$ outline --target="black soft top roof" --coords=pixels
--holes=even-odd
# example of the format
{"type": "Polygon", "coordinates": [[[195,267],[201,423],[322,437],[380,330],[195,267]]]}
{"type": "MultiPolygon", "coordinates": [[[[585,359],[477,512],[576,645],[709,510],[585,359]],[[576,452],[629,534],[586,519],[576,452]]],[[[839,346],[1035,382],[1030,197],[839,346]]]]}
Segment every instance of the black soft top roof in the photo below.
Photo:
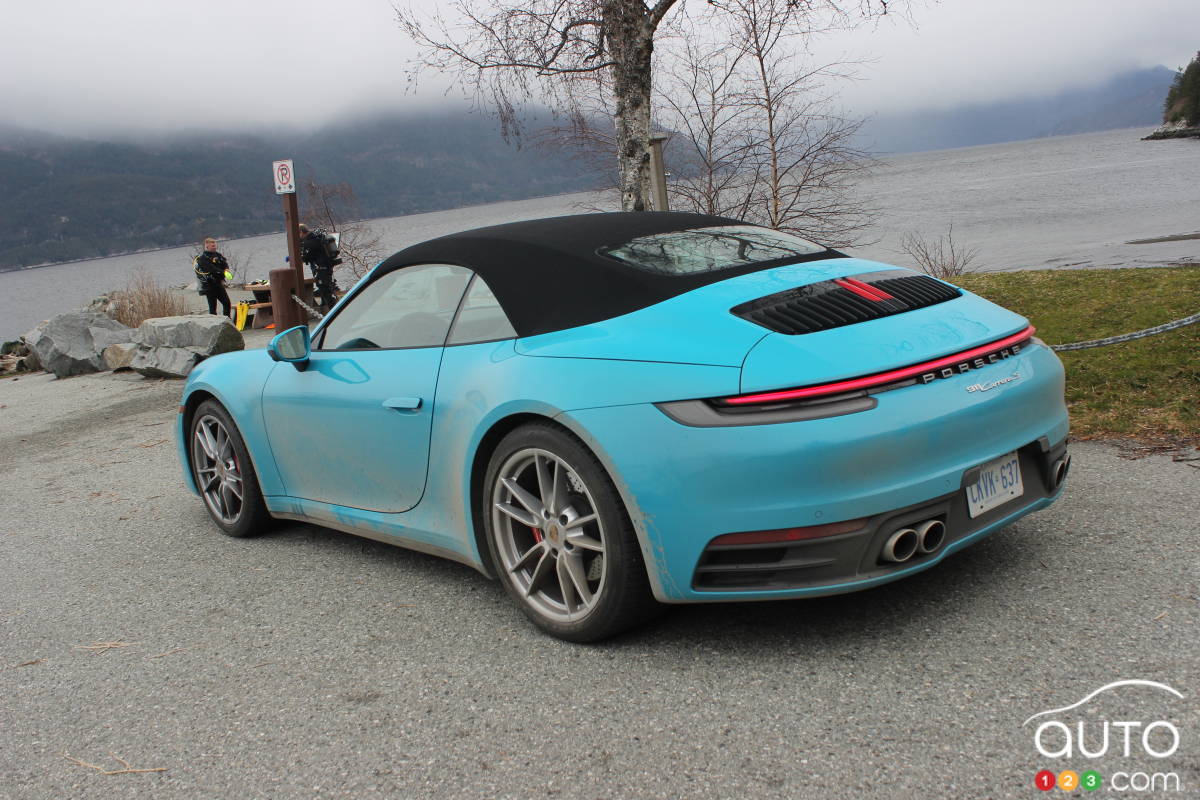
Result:
{"type": "Polygon", "coordinates": [[[399,251],[381,264],[377,276],[407,266],[425,263],[444,263],[465,266],[477,272],[491,288],[519,336],[529,336],[589,324],[641,309],[707,284],[778,265],[843,256],[833,249],[814,254],[720,270],[680,275],[666,275],[633,267],[597,252],[600,248],[621,244],[638,237],[667,232],[747,223],[728,218],[679,212],[613,212],[564,216],[511,223],[465,231],[433,239],[399,251]]]}

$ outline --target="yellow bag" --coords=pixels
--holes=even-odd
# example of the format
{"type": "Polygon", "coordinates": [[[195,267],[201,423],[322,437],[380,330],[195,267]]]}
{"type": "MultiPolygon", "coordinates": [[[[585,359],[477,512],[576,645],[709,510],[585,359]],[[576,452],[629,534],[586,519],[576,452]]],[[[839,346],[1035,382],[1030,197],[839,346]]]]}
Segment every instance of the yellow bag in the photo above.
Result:
{"type": "Polygon", "coordinates": [[[237,303],[235,315],[235,325],[238,331],[244,330],[247,320],[250,304],[246,301],[242,301],[237,303]]]}

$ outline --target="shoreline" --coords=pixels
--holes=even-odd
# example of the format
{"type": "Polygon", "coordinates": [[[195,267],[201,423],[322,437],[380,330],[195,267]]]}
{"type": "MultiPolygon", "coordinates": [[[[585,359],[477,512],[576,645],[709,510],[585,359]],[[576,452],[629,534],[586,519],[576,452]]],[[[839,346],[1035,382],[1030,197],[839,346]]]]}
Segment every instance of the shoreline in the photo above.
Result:
{"type": "MultiPolygon", "coordinates": [[[[1041,267],[980,268],[946,280],[959,286],[959,280],[967,276],[1046,271],[1076,272],[1085,271],[1105,272],[1123,269],[1147,270],[1200,267],[1200,260],[1185,260],[1121,265],[1065,264],[1052,267],[1041,267]]],[[[188,315],[208,314],[207,300],[188,284],[164,286],[182,300],[188,315]]],[[[1200,240],[1200,232],[1129,241],[1125,244],[1150,244],[1188,240],[1200,240]]],[[[226,288],[233,308],[241,301],[254,302],[253,292],[230,285],[226,288]]],[[[100,293],[88,303],[58,311],[47,318],[85,308],[96,299],[110,296],[121,288],[112,288],[100,293]]],[[[275,334],[275,330],[255,329],[248,326],[241,332],[244,338],[261,333],[275,334]]],[[[22,341],[28,330],[15,335],[10,339],[0,335],[0,342],[22,341]]],[[[268,338],[255,346],[265,348],[268,338]]],[[[314,320],[309,320],[310,327],[314,320]]]]}
{"type": "MultiPolygon", "coordinates": [[[[953,221],[955,236],[981,253],[977,265],[988,270],[1153,266],[1200,260],[1200,240],[1131,245],[1128,241],[1198,233],[1195,215],[1188,210],[1193,187],[1183,176],[1194,171],[1200,151],[1185,142],[1146,146],[1136,138],[1150,131],[1144,129],[1059,137],[901,157],[860,184],[860,196],[872,200],[879,215],[863,237],[869,243],[849,250],[852,256],[903,266],[910,264],[900,250],[901,235],[908,231],[935,238],[953,221]],[[1077,202],[1062,202],[1065,195],[1077,198],[1077,202]]],[[[0,273],[0,339],[15,339],[50,315],[89,303],[94,297],[124,285],[137,271],[145,272],[167,287],[191,279],[191,248],[179,248],[0,273]]],[[[582,211],[586,205],[598,205],[596,193],[578,193],[373,220],[371,227],[381,238],[380,257],[418,242],[465,229],[582,211]]],[[[223,241],[219,249],[239,258],[238,277],[266,278],[271,268],[282,264],[286,249],[283,234],[263,234],[250,238],[223,241]]]]}
{"type": "MultiPolygon", "coordinates": [[[[187,244],[176,244],[151,247],[105,255],[51,262],[44,262],[36,264],[13,267],[0,267],[0,274],[18,272],[22,272],[44,268],[96,261],[162,252],[195,246],[187,244]]],[[[248,235],[239,237],[228,237],[216,240],[219,242],[230,241],[239,241],[260,238],[279,234],[283,231],[275,231],[248,235]]]]}
{"type": "Polygon", "coordinates": [[[1175,139],[1182,139],[1195,138],[1200,139],[1200,127],[1190,127],[1186,128],[1162,129],[1156,130],[1146,137],[1142,137],[1141,141],[1155,141],[1175,139]]]}
{"type": "MultiPolygon", "coordinates": [[[[604,190],[587,190],[544,195],[535,195],[527,197],[478,203],[461,206],[421,210],[399,215],[386,216],[343,221],[343,225],[376,223],[392,220],[400,220],[430,214],[460,211],[509,203],[543,200],[582,194],[596,193],[604,190]]],[[[0,274],[22,272],[44,268],[170,251],[195,246],[191,244],[174,244],[149,247],[117,253],[81,258],[10,267],[0,265],[0,274]]],[[[285,234],[285,230],[281,228],[274,230],[233,237],[215,237],[218,243],[246,241],[285,234]]]]}
{"type": "MultiPolygon", "coordinates": [[[[426,209],[402,214],[349,220],[345,224],[372,223],[418,217],[424,215],[480,208],[506,203],[542,200],[575,195],[601,193],[604,189],[594,189],[489,201],[482,203],[426,209]]],[[[973,148],[984,148],[1042,141],[1051,139],[1112,133],[1118,131],[1130,131],[1145,130],[1145,126],[1133,126],[1081,133],[1044,136],[998,142],[993,142],[938,149],[895,152],[891,151],[876,153],[876,157],[883,160],[913,156],[927,156],[939,153],[952,153],[973,148]]],[[[174,244],[149,247],[97,256],[9,267],[0,265],[0,275],[11,272],[24,272],[43,268],[169,251],[193,246],[189,244],[174,244]]],[[[1138,137],[1140,141],[1161,140],[1183,138],[1200,138],[1200,128],[1189,128],[1174,130],[1164,130],[1160,128],[1146,136],[1138,137]]],[[[283,228],[235,237],[217,237],[218,242],[244,241],[284,234],[283,228]]]]}

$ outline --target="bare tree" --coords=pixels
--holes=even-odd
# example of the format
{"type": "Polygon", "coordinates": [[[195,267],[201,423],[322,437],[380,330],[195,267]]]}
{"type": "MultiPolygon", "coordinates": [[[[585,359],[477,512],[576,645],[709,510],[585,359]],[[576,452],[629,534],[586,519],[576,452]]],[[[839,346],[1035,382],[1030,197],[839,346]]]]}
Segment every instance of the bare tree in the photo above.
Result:
{"type": "Polygon", "coordinates": [[[676,130],[672,140],[672,180],[668,188],[675,207],[715,215],[743,218],[748,217],[753,188],[759,177],[750,159],[752,152],[741,72],[746,52],[734,42],[706,43],[699,37],[685,36],[679,56],[662,72],[661,105],[658,117],[665,126],[676,130]]]}
{"type": "Polygon", "coordinates": [[[775,229],[789,230],[833,246],[846,246],[870,223],[871,213],[852,194],[853,185],[874,162],[867,153],[855,146],[853,138],[863,124],[832,112],[832,99],[819,88],[824,81],[847,77],[842,63],[803,68],[798,45],[815,31],[797,32],[790,10],[795,0],[727,0],[716,5],[732,18],[749,72],[744,99],[751,133],[748,160],[753,167],[755,181],[747,217],[775,229]]]}
{"type": "Polygon", "coordinates": [[[396,9],[401,28],[425,50],[422,65],[456,76],[497,109],[506,132],[518,125],[517,107],[530,100],[547,100],[567,113],[576,109],[581,85],[595,85],[586,78],[603,73],[612,82],[622,206],[629,210],[644,210],[648,196],[651,65],[655,34],[662,19],[679,0],[658,0],[648,7],[642,0],[535,0],[519,5],[496,0],[457,0],[448,7],[466,22],[466,29],[453,30],[440,11],[433,18],[423,18],[412,7],[396,9]]]}
{"type": "Polygon", "coordinates": [[[953,240],[953,223],[949,224],[947,236],[929,239],[920,234],[911,232],[904,235],[900,246],[902,251],[911,257],[924,272],[939,279],[949,279],[976,271],[974,262],[978,255],[977,248],[963,246],[953,240]]]}
{"type": "Polygon", "coordinates": [[[362,222],[354,192],[348,183],[322,184],[310,179],[302,184],[303,196],[301,215],[311,227],[319,227],[339,234],[340,255],[342,259],[341,269],[351,274],[355,280],[361,278],[381,260],[383,253],[380,237],[366,224],[362,222]]]}
{"type": "Polygon", "coordinates": [[[656,94],[663,99],[656,116],[662,126],[678,132],[673,138],[671,191],[674,207],[741,218],[836,246],[851,244],[871,220],[871,213],[853,194],[854,184],[875,162],[853,142],[861,123],[832,112],[832,99],[824,88],[830,81],[847,78],[847,63],[812,66],[799,46],[813,31],[798,33],[790,20],[790,0],[726,0],[689,24],[678,37],[683,42],[660,67],[656,94]],[[717,41],[704,32],[725,29],[729,34],[717,41]]]}
{"type": "MultiPolygon", "coordinates": [[[[558,124],[545,126],[533,131],[530,139],[534,145],[544,150],[566,154],[570,157],[578,171],[595,177],[597,185],[603,193],[613,192],[619,203],[619,191],[612,166],[616,161],[617,149],[615,131],[611,114],[605,107],[585,108],[581,106],[561,116],[558,124]]],[[[601,210],[600,206],[584,203],[585,207],[601,210]]],[[[611,208],[611,204],[604,202],[603,207],[611,208]]]]}
{"type": "MultiPolygon", "coordinates": [[[[415,70],[432,69],[455,78],[473,92],[476,98],[495,108],[506,132],[519,126],[518,108],[529,101],[548,102],[560,113],[570,114],[589,105],[579,99],[600,86],[611,93],[621,205],[624,210],[643,210],[649,206],[652,66],[656,38],[669,11],[684,4],[681,0],[529,0],[521,4],[504,0],[456,0],[428,17],[410,6],[396,9],[400,26],[423,50],[415,70]]],[[[889,12],[888,0],[784,0],[781,22],[801,31],[813,30],[812,19],[820,17],[832,25],[845,26],[889,12]]]]}

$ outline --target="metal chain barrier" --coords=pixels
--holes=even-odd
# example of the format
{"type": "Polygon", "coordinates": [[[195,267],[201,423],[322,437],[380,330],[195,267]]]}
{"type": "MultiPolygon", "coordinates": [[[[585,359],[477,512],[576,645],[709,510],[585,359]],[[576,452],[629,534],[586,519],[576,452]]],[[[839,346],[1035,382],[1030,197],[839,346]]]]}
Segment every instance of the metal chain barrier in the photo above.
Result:
{"type": "MultiPolygon", "coordinates": [[[[1184,327],[1195,323],[1200,322],[1200,312],[1188,317],[1143,330],[1099,339],[1066,344],[1050,345],[1051,349],[1058,352],[1088,349],[1139,339],[1184,327]]],[[[319,320],[325,318],[323,314],[307,304],[296,295],[292,295],[292,299],[299,305],[313,318],[319,320]]]]}
{"type": "Polygon", "coordinates": [[[293,294],[292,299],[299,305],[313,318],[319,320],[324,319],[324,314],[315,309],[307,304],[297,296],[293,294]]]}
{"type": "Polygon", "coordinates": [[[1200,322],[1200,312],[1191,316],[1143,330],[1100,339],[1066,344],[1050,345],[1052,350],[1061,352],[1094,348],[1143,338],[1183,327],[1200,322]]]}

